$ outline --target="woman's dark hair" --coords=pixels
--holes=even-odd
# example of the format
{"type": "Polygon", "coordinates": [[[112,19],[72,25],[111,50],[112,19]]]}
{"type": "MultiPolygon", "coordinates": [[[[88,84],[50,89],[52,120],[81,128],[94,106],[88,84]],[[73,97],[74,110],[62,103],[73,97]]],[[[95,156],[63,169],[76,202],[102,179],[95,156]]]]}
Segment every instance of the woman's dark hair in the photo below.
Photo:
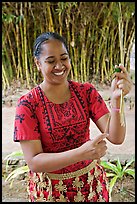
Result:
{"type": "Polygon", "coordinates": [[[58,33],[52,32],[45,32],[47,33],[43,33],[37,37],[34,43],[33,52],[34,57],[37,57],[38,58],[41,52],[41,44],[46,41],[50,39],[54,39],[58,40],[64,44],[64,45],[68,52],[68,48],[64,37],[60,36],[58,33]]]}

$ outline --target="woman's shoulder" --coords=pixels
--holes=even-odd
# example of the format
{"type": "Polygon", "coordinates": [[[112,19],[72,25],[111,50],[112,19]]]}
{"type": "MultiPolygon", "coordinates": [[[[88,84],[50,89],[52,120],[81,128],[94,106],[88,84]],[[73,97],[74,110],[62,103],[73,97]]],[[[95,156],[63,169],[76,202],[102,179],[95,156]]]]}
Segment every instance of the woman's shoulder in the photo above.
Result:
{"type": "Polygon", "coordinates": [[[31,89],[32,90],[28,90],[28,92],[27,92],[20,97],[17,102],[19,103],[23,101],[27,101],[32,103],[33,102],[37,100],[37,94],[38,84],[37,86],[31,89]]]}

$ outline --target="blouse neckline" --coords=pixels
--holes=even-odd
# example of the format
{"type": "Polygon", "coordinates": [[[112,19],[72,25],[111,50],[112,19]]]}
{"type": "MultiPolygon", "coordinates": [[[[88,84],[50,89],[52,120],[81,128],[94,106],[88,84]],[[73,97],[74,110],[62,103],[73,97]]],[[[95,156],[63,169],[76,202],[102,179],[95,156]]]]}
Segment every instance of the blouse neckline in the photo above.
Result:
{"type": "Polygon", "coordinates": [[[38,86],[41,92],[42,92],[43,96],[46,101],[46,102],[50,103],[54,105],[58,105],[61,106],[69,103],[73,98],[73,89],[69,80],[68,80],[70,92],[71,95],[69,99],[66,101],[62,103],[58,103],[60,104],[52,102],[49,98],[48,100],[48,98],[45,94],[43,90],[40,85],[37,86],[37,88],[38,86]]]}

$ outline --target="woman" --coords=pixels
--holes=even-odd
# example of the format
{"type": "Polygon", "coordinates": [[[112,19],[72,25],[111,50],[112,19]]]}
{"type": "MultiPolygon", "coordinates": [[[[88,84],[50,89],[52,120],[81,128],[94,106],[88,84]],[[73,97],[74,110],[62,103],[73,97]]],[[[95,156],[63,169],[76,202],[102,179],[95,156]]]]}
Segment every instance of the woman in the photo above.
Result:
{"type": "Polygon", "coordinates": [[[93,85],[89,83],[80,83],[69,80],[67,78],[71,68],[71,64],[66,43],[63,37],[56,33],[48,32],[40,35],[36,40],[34,46],[34,59],[37,67],[43,76],[43,82],[35,87],[28,93],[22,96],[18,101],[16,112],[14,136],[14,141],[19,141],[24,154],[24,158],[30,169],[28,189],[29,197],[29,202],[38,202],[42,201],[49,202],[98,202],[102,201],[109,202],[109,198],[106,175],[103,168],[99,165],[99,161],[106,153],[107,148],[105,138],[114,144],[122,144],[125,137],[126,126],[121,126],[120,121],[120,113],[119,115],[121,88],[124,96],[129,93],[132,84],[127,72],[123,65],[120,65],[121,73],[115,73],[115,77],[112,82],[111,103],[111,114],[105,103],[93,85]],[[90,117],[102,133],[93,140],[90,139],[89,124],[90,126],[90,117]]]}

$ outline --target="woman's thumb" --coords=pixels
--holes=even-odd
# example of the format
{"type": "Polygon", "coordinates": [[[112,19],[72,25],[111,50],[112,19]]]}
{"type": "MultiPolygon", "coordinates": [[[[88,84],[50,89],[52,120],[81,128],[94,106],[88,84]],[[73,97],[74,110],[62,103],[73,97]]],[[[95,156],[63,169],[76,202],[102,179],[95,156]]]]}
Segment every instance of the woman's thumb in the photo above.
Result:
{"type": "Polygon", "coordinates": [[[101,141],[109,135],[105,133],[100,135],[99,135],[93,140],[92,144],[95,145],[99,143],[101,141]]]}

